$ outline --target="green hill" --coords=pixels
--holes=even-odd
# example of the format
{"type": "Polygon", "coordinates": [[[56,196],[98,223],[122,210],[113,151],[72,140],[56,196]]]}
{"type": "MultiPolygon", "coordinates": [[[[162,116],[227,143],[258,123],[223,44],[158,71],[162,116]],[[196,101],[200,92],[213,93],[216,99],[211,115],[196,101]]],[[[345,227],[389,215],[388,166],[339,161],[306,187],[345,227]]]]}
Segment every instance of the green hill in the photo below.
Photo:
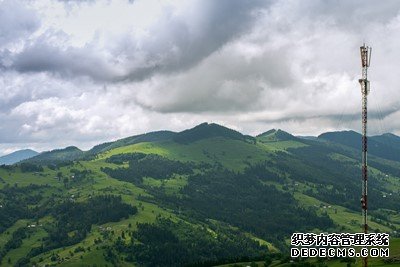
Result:
{"type": "Polygon", "coordinates": [[[154,142],[173,139],[172,138],[177,134],[175,132],[167,131],[159,131],[155,132],[152,132],[135,136],[129,137],[112,142],[109,142],[95,146],[86,153],[88,155],[95,155],[99,153],[103,152],[116,148],[134,144],[144,142],[154,142]]]}
{"type": "MultiPolygon", "coordinates": [[[[379,157],[390,160],[400,161],[400,138],[392,134],[386,134],[379,136],[373,136],[368,139],[368,152],[379,157]]],[[[361,134],[357,133],[353,131],[344,131],[342,132],[333,132],[321,134],[318,139],[326,140],[340,144],[360,150],[361,148],[361,134]]]]}
{"type": "MultiPolygon", "coordinates": [[[[191,129],[178,133],[164,131],[135,136],[100,145],[87,152],[71,147],[41,154],[20,164],[0,167],[0,252],[1,266],[106,266],[209,266],[225,264],[272,261],[274,266],[302,265],[307,263],[288,263],[288,240],[293,232],[360,232],[360,153],[351,141],[331,138],[329,142],[322,138],[315,140],[300,139],[280,130],[272,130],[253,138],[217,124],[202,124],[191,129]]],[[[370,230],[391,233],[393,248],[390,260],[375,259],[370,266],[385,266],[391,262],[395,264],[400,253],[398,247],[400,220],[400,162],[371,154],[370,161],[369,186],[370,208],[370,230]]],[[[338,260],[321,259],[329,266],[342,266],[338,260]]],[[[316,260],[307,260],[309,266],[317,265],[316,260]]]]}
{"type": "Polygon", "coordinates": [[[400,149],[400,137],[390,133],[388,133],[384,134],[375,136],[372,136],[371,139],[377,142],[379,142],[385,145],[393,146],[394,148],[399,149],[400,149]]]}
{"type": "Polygon", "coordinates": [[[26,162],[37,164],[41,164],[45,165],[50,163],[55,164],[62,162],[66,162],[76,160],[82,158],[84,154],[84,152],[78,148],[74,146],[70,146],[63,149],[56,149],[51,151],[43,152],[33,157],[32,157],[25,160],[23,161],[26,162]]]}
{"type": "Polygon", "coordinates": [[[173,140],[178,143],[183,143],[185,144],[194,142],[200,140],[215,137],[222,137],[227,139],[240,140],[244,141],[247,139],[253,140],[255,138],[248,136],[243,135],[236,131],[217,124],[211,123],[212,124],[203,123],[191,129],[185,130],[179,133],[174,136],[173,140]]]}
{"type": "Polygon", "coordinates": [[[0,157],[0,165],[4,164],[6,165],[10,165],[35,156],[39,154],[39,153],[30,149],[26,149],[22,150],[19,150],[6,155],[0,157]]]}
{"type": "Polygon", "coordinates": [[[299,141],[299,138],[296,137],[286,132],[279,129],[278,130],[274,129],[272,129],[268,131],[261,134],[257,136],[257,139],[261,141],[262,142],[284,141],[289,141],[293,140],[295,141],[299,141]]]}

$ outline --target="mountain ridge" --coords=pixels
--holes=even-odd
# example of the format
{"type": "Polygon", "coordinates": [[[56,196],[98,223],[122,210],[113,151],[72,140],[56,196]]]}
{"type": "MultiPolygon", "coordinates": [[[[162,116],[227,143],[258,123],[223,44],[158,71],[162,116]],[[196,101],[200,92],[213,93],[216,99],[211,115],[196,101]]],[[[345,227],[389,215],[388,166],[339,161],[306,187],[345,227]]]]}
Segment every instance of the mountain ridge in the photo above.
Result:
{"type": "Polygon", "coordinates": [[[264,142],[279,141],[299,141],[299,138],[298,138],[287,132],[280,129],[273,129],[269,130],[256,136],[257,140],[264,141],[264,142]]]}
{"type": "Polygon", "coordinates": [[[9,165],[17,163],[26,159],[32,158],[33,157],[39,154],[40,153],[31,149],[21,149],[23,150],[18,150],[8,154],[4,155],[0,157],[0,165],[5,164],[5,165],[9,165]]]}
{"type": "MultiPolygon", "coordinates": [[[[71,161],[94,157],[98,154],[120,147],[146,142],[174,142],[180,144],[189,144],[198,141],[218,137],[227,139],[253,143],[257,141],[263,142],[295,141],[300,143],[315,142],[323,142],[327,141],[349,147],[358,150],[360,149],[361,135],[354,131],[338,131],[322,133],[316,137],[306,137],[308,138],[297,137],[287,132],[280,129],[271,129],[255,136],[246,135],[222,125],[204,122],[191,128],[178,132],[166,130],[157,131],[131,136],[97,145],[86,151],[83,151],[74,146],[43,152],[23,161],[35,163],[46,162],[59,163],[67,160],[71,161]]],[[[391,133],[369,137],[369,153],[391,160],[400,160],[400,137],[391,133]]]]}
{"type": "MultiPolygon", "coordinates": [[[[368,152],[373,155],[381,157],[385,159],[400,161],[400,137],[393,134],[384,134],[386,135],[372,136],[368,137],[368,152]],[[399,140],[396,139],[399,138],[399,140]]],[[[325,140],[347,146],[353,148],[357,150],[361,150],[361,142],[362,138],[361,134],[351,130],[349,131],[330,132],[324,133],[318,136],[318,140],[325,140]]]]}
{"type": "Polygon", "coordinates": [[[230,139],[245,141],[246,139],[250,139],[254,140],[254,137],[248,136],[241,133],[237,131],[221,125],[214,123],[210,123],[204,122],[194,127],[180,132],[176,134],[173,138],[174,141],[180,143],[189,143],[204,139],[215,137],[222,137],[230,139]]]}

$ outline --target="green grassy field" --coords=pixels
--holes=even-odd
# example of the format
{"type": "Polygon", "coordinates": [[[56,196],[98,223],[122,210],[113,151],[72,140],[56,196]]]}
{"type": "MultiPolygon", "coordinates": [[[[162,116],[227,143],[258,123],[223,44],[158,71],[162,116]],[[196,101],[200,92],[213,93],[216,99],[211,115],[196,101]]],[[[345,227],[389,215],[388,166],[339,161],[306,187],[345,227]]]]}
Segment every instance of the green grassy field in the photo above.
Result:
{"type": "Polygon", "coordinates": [[[168,141],[167,142],[149,143],[141,143],[113,149],[104,153],[100,154],[97,160],[102,160],[121,153],[132,153],[137,152],[149,154],[156,154],[167,157],[171,159],[183,161],[189,161],[206,162],[210,163],[219,162],[229,169],[236,170],[241,170],[247,166],[246,162],[253,163],[267,159],[269,154],[270,153],[277,149],[275,142],[270,145],[259,143],[257,145],[237,140],[228,140],[221,138],[211,138],[209,139],[197,141],[188,145],[183,145],[168,141]]]}

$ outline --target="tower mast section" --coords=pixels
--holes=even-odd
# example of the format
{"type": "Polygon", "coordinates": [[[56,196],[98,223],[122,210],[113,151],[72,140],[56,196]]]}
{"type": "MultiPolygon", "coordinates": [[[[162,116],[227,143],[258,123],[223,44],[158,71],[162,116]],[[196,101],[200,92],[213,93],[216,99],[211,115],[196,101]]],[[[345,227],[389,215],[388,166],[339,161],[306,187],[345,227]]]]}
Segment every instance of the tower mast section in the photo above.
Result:
{"type": "MultiPolygon", "coordinates": [[[[368,201],[367,195],[368,179],[367,150],[368,150],[367,139],[367,97],[369,93],[370,89],[370,85],[367,76],[368,67],[370,66],[371,54],[372,49],[364,44],[364,45],[360,47],[362,70],[362,78],[358,80],[361,86],[362,100],[362,196],[361,201],[363,221],[363,232],[368,234],[368,221],[367,217],[368,201]]],[[[368,267],[368,257],[363,257],[363,267],[368,267]]]]}

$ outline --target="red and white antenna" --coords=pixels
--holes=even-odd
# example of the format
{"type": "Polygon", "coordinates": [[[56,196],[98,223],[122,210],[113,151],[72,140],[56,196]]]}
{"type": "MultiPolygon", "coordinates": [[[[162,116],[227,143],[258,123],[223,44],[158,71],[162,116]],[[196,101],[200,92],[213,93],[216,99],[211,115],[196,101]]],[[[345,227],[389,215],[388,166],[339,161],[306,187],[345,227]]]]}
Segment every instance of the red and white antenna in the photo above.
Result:
{"type": "MultiPolygon", "coordinates": [[[[367,210],[368,206],[367,191],[368,170],[367,159],[367,102],[367,97],[370,90],[370,84],[367,78],[367,72],[370,65],[372,48],[367,46],[365,44],[360,47],[361,56],[362,72],[362,78],[358,80],[361,86],[362,100],[362,196],[361,200],[363,220],[363,229],[364,233],[368,233],[368,229],[367,210]]],[[[368,257],[363,257],[363,267],[368,267],[368,257]]]]}

